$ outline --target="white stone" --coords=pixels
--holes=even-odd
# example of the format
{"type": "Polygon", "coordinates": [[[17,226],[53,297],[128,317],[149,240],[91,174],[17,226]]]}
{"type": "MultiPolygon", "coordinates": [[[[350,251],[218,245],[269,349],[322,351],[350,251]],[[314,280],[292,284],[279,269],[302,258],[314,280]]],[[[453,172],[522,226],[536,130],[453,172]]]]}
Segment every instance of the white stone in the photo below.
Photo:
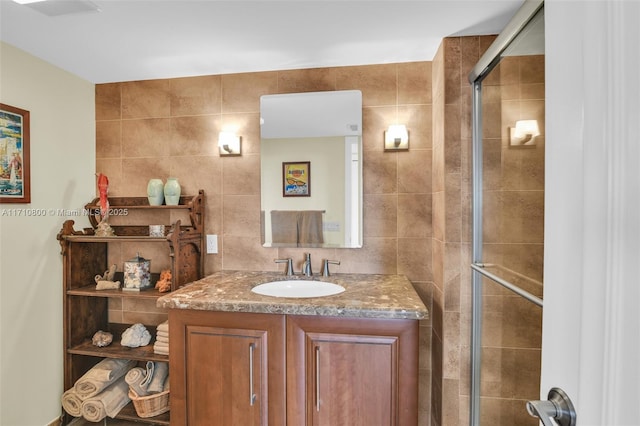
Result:
{"type": "Polygon", "coordinates": [[[150,333],[143,324],[138,323],[133,325],[127,329],[122,333],[121,342],[121,346],[133,347],[131,348],[137,347],[144,346],[150,343],[151,337],[150,333]]]}

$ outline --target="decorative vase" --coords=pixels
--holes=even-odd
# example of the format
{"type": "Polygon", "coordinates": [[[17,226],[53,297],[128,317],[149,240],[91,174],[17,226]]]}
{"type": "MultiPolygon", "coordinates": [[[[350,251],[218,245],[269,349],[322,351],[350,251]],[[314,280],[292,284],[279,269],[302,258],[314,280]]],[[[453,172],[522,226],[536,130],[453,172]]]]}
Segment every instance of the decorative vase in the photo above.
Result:
{"type": "Polygon", "coordinates": [[[167,181],[164,186],[164,194],[166,205],[178,205],[181,193],[181,188],[177,178],[169,177],[167,181]]]}
{"type": "Polygon", "coordinates": [[[163,191],[164,185],[161,179],[150,179],[148,183],[147,189],[148,201],[151,206],[159,206],[163,204],[164,198],[164,193],[163,191]]]}

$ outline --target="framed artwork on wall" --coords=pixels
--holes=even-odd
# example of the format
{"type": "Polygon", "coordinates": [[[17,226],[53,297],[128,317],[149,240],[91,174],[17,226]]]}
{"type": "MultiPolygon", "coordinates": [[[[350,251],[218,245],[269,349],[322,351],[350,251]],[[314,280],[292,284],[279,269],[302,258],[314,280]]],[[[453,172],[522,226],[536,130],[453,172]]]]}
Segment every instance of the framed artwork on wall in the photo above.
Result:
{"type": "Polygon", "coordinates": [[[30,203],[30,112],[23,109],[0,103],[0,203],[30,203]]]}
{"type": "Polygon", "coordinates": [[[283,162],[283,197],[308,197],[311,195],[310,188],[310,161],[304,162],[283,162]]]}

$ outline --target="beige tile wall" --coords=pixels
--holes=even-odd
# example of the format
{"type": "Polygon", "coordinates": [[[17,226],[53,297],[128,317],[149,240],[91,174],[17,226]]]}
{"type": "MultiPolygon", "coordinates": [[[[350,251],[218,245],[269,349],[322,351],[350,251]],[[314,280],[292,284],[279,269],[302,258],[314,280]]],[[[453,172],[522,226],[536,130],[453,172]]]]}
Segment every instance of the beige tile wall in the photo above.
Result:
{"type": "MultiPolygon", "coordinates": [[[[467,79],[468,74],[495,36],[445,38],[432,63],[433,87],[433,121],[434,125],[432,174],[433,250],[431,425],[465,425],[469,423],[471,278],[469,265],[471,260],[471,175],[471,87],[467,79]]],[[[541,146],[536,150],[510,151],[506,145],[507,126],[519,118],[538,118],[544,128],[544,67],[538,59],[520,58],[518,62],[505,64],[505,80],[484,81],[495,86],[483,94],[487,102],[484,115],[484,137],[496,138],[497,144],[486,143],[485,188],[495,192],[487,198],[484,238],[489,242],[485,247],[489,261],[499,262],[511,269],[510,273],[535,295],[541,293],[543,225],[542,221],[544,137],[540,138],[541,146]]],[[[487,323],[486,338],[493,343],[516,345],[511,347],[491,346],[483,359],[487,361],[483,391],[487,392],[482,406],[483,424],[529,424],[522,417],[522,401],[504,397],[532,392],[532,387],[524,384],[538,383],[539,371],[531,367],[539,364],[539,351],[534,342],[539,336],[536,331],[541,319],[540,312],[505,293],[494,289],[485,298],[489,313],[487,323]],[[517,340],[525,328],[532,340],[517,340]],[[520,373],[519,377],[512,374],[514,370],[520,373]]]]}
{"type": "Polygon", "coordinates": [[[433,122],[439,125],[434,126],[433,147],[433,244],[432,351],[431,426],[455,426],[469,424],[470,328],[470,284],[471,200],[471,88],[467,76],[482,54],[494,40],[494,36],[477,37],[457,37],[445,38],[432,62],[433,83],[433,122]]]}
{"type": "MultiPolygon", "coordinates": [[[[220,270],[280,270],[273,260],[282,257],[292,257],[300,271],[305,249],[263,248],[260,243],[260,156],[259,99],[261,95],[310,91],[359,89],[363,92],[364,194],[364,247],[360,249],[312,249],[313,268],[319,271],[321,258],[341,260],[334,272],[405,274],[414,284],[430,310],[433,274],[432,261],[432,166],[432,135],[431,62],[409,63],[221,75],[96,85],[96,171],[106,174],[110,180],[110,196],[145,196],[149,178],[178,177],[185,195],[204,189],[206,196],[206,233],[219,235],[220,254],[206,256],[205,270],[207,274],[220,270]],[[383,153],[383,130],[394,122],[406,123],[410,133],[410,152],[383,153]],[[242,157],[221,158],[218,154],[216,142],[219,130],[233,130],[242,136],[242,157]]],[[[431,390],[431,320],[421,323],[420,384],[420,425],[429,426],[431,390]]],[[[124,307],[115,302],[111,306],[112,319],[134,318],[141,311],[158,317],[153,306],[124,307]]],[[[152,271],[157,272],[164,254],[145,247],[144,256],[152,259],[152,271]]],[[[109,253],[118,263],[131,254],[115,247],[109,253]]]]}
{"type": "Polygon", "coordinates": [[[442,387],[443,337],[443,307],[444,303],[443,276],[444,208],[444,142],[445,105],[444,101],[445,77],[445,47],[442,43],[432,62],[433,98],[433,122],[441,125],[434,126],[433,138],[432,179],[432,218],[433,236],[432,259],[433,281],[431,319],[432,323],[431,350],[431,414],[430,425],[435,426],[440,425],[442,421],[443,397],[442,387]]]}

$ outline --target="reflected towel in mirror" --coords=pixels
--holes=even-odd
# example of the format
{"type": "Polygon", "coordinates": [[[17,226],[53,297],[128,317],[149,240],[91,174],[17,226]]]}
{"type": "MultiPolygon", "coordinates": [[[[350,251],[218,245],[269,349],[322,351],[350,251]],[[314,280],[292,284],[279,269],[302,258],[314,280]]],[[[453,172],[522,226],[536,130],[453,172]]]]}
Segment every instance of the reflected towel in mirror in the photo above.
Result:
{"type": "Polygon", "coordinates": [[[300,211],[298,215],[298,245],[302,247],[320,246],[324,243],[323,236],[323,211],[317,210],[309,210],[305,211],[300,211]]]}
{"type": "Polygon", "coordinates": [[[273,210],[271,213],[271,221],[272,243],[294,245],[300,247],[319,247],[324,243],[323,232],[323,210],[305,210],[301,211],[293,210],[273,210]]]}
{"type": "Polygon", "coordinates": [[[297,223],[298,211],[271,210],[271,222],[272,242],[276,243],[297,244],[298,238],[298,227],[297,223]]]}

